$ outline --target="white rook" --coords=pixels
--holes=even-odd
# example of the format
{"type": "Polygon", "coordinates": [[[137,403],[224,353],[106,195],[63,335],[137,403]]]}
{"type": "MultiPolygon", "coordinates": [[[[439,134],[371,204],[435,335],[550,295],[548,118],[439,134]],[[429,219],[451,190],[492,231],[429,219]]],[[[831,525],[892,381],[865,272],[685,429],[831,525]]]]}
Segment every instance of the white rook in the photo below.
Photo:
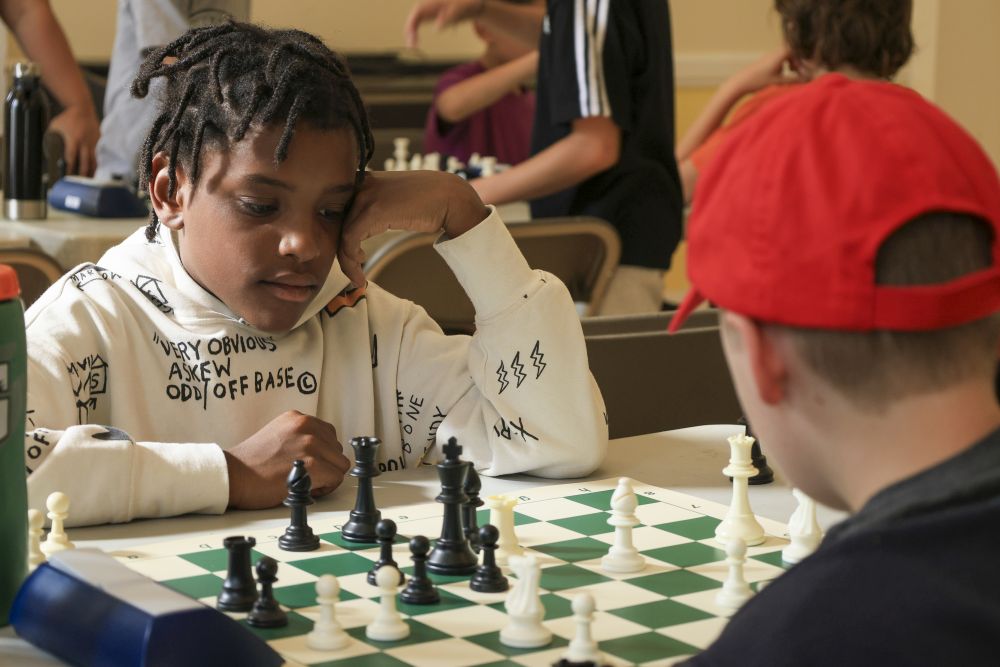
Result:
{"type": "Polygon", "coordinates": [[[499,533],[498,546],[495,552],[496,564],[501,565],[507,565],[511,557],[521,556],[524,552],[523,548],[519,545],[515,530],[513,507],[519,502],[517,498],[504,495],[494,495],[486,497],[486,503],[490,510],[490,524],[497,528],[499,533]]]}

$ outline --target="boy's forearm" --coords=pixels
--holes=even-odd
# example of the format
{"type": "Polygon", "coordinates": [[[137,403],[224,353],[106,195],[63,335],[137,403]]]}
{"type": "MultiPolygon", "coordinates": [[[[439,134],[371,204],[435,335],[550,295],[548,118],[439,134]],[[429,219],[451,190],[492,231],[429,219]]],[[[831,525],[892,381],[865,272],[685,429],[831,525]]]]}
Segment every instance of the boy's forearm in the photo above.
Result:
{"type": "Polygon", "coordinates": [[[606,118],[577,119],[570,135],[523,162],[497,175],[483,179],[477,179],[471,182],[483,201],[488,204],[505,204],[515,201],[530,200],[549,195],[576,185],[605,170],[617,163],[620,149],[620,132],[611,120],[606,118]]]}
{"type": "Polygon", "coordinates": [[[542,22],[545,15],[545,10],[543,6],[537,4],[529,5],[518,5],[505,2],[501,0],[481,0],[481,9],[475,19],[492,28],[516,39],[526,46],[534,48],[538,46],[541,36],[542,22]]]}
{"type": "Polygon", "coordinates": [[[706,106],[689,128],[676,147],[676,158],[679,163],[688,158],[715,130],[719,128],[732,108],[742,97],[745,93],[730,79],[720,85],[706,106]]]}
{"type": "Polygon", "coordinates": [[[461,122],[473,114],[494,104],[508,93],[524,83],[537,68],[537,51],[501,65],[448,87],[438,97],[435,103],[436,111],[440,119],[450,123],[461,122]]]}

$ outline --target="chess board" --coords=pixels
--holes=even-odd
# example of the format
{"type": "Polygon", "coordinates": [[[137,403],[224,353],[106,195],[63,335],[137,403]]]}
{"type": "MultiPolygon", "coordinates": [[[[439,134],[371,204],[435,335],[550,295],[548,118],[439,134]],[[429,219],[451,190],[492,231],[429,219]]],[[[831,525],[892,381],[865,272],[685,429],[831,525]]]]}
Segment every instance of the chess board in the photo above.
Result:
{"type": "MultiPolygon", "coordinates": [[[[610,499],[618,479],[537,487],[520,496],[514,513],[518,541],[541,562],[541,584],[546,624],[555,635],[551,645],[537,649],[513,649],[500,644],[499,631],[508,623],[503,604],[506,594],[480,594],[470,590],[467,577],[431,576],[439,586],[442,602],[430,606],[399,605],[413,632],[401,642],[375,642],[365,638],[365,626],[373,619],[378,606],[377,589],[365,580],[378,554],[378,545],[357,545],[342,540],[335,519],[312,524],[322,541],[320,550],[294,554],[277,548],[278,533],[249,532],[257,541],[253,559],[267,554],[280,562],[275,596],[288,611],[289,626],[271,630],[252,629],[293,665],[394,666],[510,665],[547,666],[560,659],[575,631],[570,602],[576,593],[588,590],[595,598],[597,610],[591,632],[611,665],[669,665],[706,647],[725,626],[727,611],[714,605],[714,597],[727,575],[724,552],[714,538],[714,530],[727,511],[726,506],[665,489],[634,483],[639,502],[636,514],[642,524],[633,531],[634,543],[648,561],[645,570],[631,574],[607,574],[600,570],[600,559],[613,541],[613,528],[608,525],[610,499]],[[350,648],[336,652],[312,651],[304,640],[318,614],[314,585],[319,575],[336,574],[342,589],[337,618],[353,638],[350,648]]],[[[166,542],[111,554],[132,568],[172,588],[213,606],[226,574],[227,556],[220,534],[206,534],[198,540],[166,542]]],[[[431,503],[382,510],[383,517],[395,520],[400,532],[393,553],[407,574],[411,572],[407,537],[419,534],[434,538],[441,532],[441,505],[431,503]]],[[[745,576],[755,586],[782,573],[780,550],[788,543],[783,523],[760,519],[768,537],[762,545],[749,548],[745,576]]],[[[488,522],[489,510],[479,510],[479,525],[488,522]]]]}

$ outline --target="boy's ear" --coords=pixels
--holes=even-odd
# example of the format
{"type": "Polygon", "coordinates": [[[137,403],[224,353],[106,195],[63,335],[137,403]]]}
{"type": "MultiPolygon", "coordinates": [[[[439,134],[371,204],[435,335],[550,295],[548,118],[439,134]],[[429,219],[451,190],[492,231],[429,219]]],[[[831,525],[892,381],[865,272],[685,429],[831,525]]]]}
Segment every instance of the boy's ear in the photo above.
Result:
{"type": "Polygon", "coordinates": [[[776,405],[785,398],[789,366],[785,356],[787,346],[780,345],[773,335],[752,319],[727,310],[723,315],[726,332],[743,362],[748,365],[755,389],[761,401],[769,405],[776,405]]]}
{"type": "Polygon", "coordinates": [[[186,176],[181,165],[176,165],[176,185],[173,195],[169,195],[169,158],[166,152],[159,152],[152,159],[149,193],[152,206],[160,222],[172,230],[179,231],[183,226],[184,190],[183,186],[186,181],[186,176]]]}

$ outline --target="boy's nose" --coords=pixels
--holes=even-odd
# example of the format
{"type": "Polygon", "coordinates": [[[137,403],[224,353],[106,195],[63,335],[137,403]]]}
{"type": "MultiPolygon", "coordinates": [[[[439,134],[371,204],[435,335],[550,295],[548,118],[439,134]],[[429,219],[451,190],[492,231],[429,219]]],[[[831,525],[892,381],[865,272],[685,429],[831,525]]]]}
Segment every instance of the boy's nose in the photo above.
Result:
{"type": "Polygon", "coordinates": [[[280,254],[287,256],[293,256],[303,262],[312,260],[319,254],[321,240],[319,227],[314,221],[298,219],[287,224],[282,234],[279,249],[280,254]]]}

